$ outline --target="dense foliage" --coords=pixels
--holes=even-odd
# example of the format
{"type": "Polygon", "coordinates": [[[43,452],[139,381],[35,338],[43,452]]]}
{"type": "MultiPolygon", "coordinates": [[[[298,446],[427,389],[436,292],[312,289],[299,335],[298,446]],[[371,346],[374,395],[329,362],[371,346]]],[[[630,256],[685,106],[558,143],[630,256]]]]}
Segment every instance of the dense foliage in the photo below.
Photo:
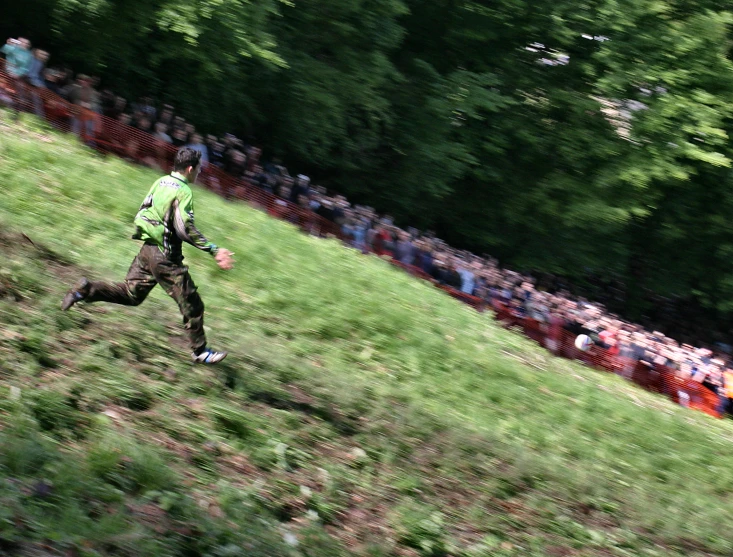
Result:
{"type": "Polygon", "coordinates": [[[31,0],[6,7],[0,27],[8,34],[25,33],[53,51],[54,60],[101,76],[107,85],[133,98],[144,92],[174,103],[192,120],[211,131],[244,133],[300,170],[310,170],[323,183],[394,214],[402,222],[433,229],[454,244],[490,253],[512,266],[577,276],[590,270],[614,274],[633,286],[696,299],[725,313],[733,309],[733,232],[728,215],[733,211],[728,137],[733,73],[728,51],[730,15],[719,0],[599,0],[535,4],[517,0],[269,0],[251,3],[241,0],[31,0]]]}

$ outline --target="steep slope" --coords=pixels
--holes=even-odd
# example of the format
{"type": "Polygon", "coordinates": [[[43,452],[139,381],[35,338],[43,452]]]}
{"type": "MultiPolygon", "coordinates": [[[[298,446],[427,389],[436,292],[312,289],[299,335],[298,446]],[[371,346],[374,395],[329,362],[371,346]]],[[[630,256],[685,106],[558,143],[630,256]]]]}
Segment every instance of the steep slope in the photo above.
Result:
{"type": "Polygon", "coordinates": [[[244,205],[224,201],[197,189],[197,224],[213,241],[236,252],[237,268],[228,274],[218,270],[207,255],[189,250],[185,254],[207,307],[207,327],[211,342],[232,352],[218,369],[191,366],[174,303],[157,289],[141,307],[80,306],[65,314],[57,308],[65,290],[79,275],[120,280],[139,247],[129,239],[131,218],[156,175],[113,158],[103,158],[28,119],[19,124],[0,126],[0,160],[3,170],[0,227],[0,551],[12,555],[462,555],[730,555],[733,523],[733,433],[730,424],[673,406],[618,379],[552,357],[522,338],[493,325],[490,316],[479,314],[374,257],[365,257],[334,242],[311,238],[244,205]]]}

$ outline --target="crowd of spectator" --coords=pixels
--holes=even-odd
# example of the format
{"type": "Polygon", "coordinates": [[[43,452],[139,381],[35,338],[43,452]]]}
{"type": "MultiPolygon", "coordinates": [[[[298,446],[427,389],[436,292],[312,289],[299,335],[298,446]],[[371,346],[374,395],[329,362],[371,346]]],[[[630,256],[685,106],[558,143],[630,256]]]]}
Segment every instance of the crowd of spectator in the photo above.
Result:
{"type": "MultiPolygon", "coordinates": [[[[661,366],[673,369],[679,378],[697,381],[719,397],[721,410],[733,411],[733,360],[730,346],[721,343],[700,347],[673,339],[657,330],[650,330],[625,320],[606,309],[605,305],[572,295],[567,286],[555,277],[535,277],[502,268],[496,260],[455,249],[430,233],[423,233],[413,228],[401,229],[390,216],[380,216],[372,207],[353,205],[344,197],[312,183],[309,177],[301,174],[293,175],[281,160],[261,161],[262,150],[229,133],[221,137],[203,133],[179,114],[174,106],[167,104],[157,107],[149,96],[132,103],[108,89],[99,90],[100,80],[96,77],[73,73],[67,68],[48,69],[49,52],[32,48],[29,40],[20,38],[9,40],[1,50],[5,54],[7,78],[0,77],[0,103],[12,106],[23,105],[43,116],[44,103],[40,102],[38,90],[45,88],[97,117],[81,118],[71,114],[71,129],[93,142],[101,129],[103,116],[152,136],[158,144],[191,147],[201,152],[206,177],[206,167],[211,165],[248,184],[276,196],[283,207],[295,206],[319,216],[337,226],[345,242],[357,250],[393,259],[415,274],[521,318],[532,318],[543,328],[547,348],[554,351],[562,330],[588,335],[609,353],[650,367],[661,366]]],[[[158,164],[154,158],[139,160],[154,167],[158,164]]],[[[128,144],[123,146],[123,155],[131,152],[128,144]]],[[[667,316],[674,320],[676,314],[672,309],[667,316]]]]}

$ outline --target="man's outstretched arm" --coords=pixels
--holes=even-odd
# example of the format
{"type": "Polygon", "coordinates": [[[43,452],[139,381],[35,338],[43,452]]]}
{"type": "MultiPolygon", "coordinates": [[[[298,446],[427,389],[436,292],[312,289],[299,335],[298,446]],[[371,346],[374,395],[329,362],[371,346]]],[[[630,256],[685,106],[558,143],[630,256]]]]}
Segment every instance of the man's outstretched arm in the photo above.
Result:
{"type": "Polygon", "coordinates": [[[194,223],[193,198],[189,192],[185,192],[179,199],[174,202],[174,221],[177,233],[181,239],[197,248],[210,253],[214,256],[218,265],[223,269],[228,270],[233,267],[233,253],[228,250],[219,247],[207,239],[196,227],[194,223]]]}

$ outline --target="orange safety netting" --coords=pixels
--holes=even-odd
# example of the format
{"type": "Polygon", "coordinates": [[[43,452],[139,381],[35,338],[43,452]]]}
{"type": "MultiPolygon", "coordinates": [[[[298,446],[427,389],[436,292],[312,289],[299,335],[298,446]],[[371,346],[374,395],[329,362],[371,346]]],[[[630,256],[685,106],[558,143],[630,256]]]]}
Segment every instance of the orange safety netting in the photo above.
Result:
{"type": "MultiPolygon", "coordinates": [[[[491,306],[497,319],[506,327],[519,327],[527,336],[558,356],[581,361],[592,367],[621,375],[647,390],[665,395],[676,403],[700,410],[714,417],[720,417],[718,396],[699,382],[678,376],[676,370],[661,365],[650,365],[614,354],[610,351],[595,346],[585,353],[574,346],[575,335],[561,328],[518,316],[497,301],[490,303],[483,299],[437,283],[431,276],[418,267],[392,259],[391,263],[416,277],[428,280],[453,297],[481,311],[491,306]]],[[[173,146],[147,133],[115,120],[74,105],[48,90],[36,88],[9,76],[0,69],[0,103],[10,104],[14,108],[39,114],[59,130],[76,132],[86,144],[100,152],[114,155],[163,171],[170,171],[176,150],[173,146]]],[[[210,164],[200,174],[200,182],[210,190],[225,197],[244,200],[268,212],[271,216],[291,222],[309,234],[345,239],[339,226],[315,213],[272,194],[245,180],[236,178],[210,164]]]]}

